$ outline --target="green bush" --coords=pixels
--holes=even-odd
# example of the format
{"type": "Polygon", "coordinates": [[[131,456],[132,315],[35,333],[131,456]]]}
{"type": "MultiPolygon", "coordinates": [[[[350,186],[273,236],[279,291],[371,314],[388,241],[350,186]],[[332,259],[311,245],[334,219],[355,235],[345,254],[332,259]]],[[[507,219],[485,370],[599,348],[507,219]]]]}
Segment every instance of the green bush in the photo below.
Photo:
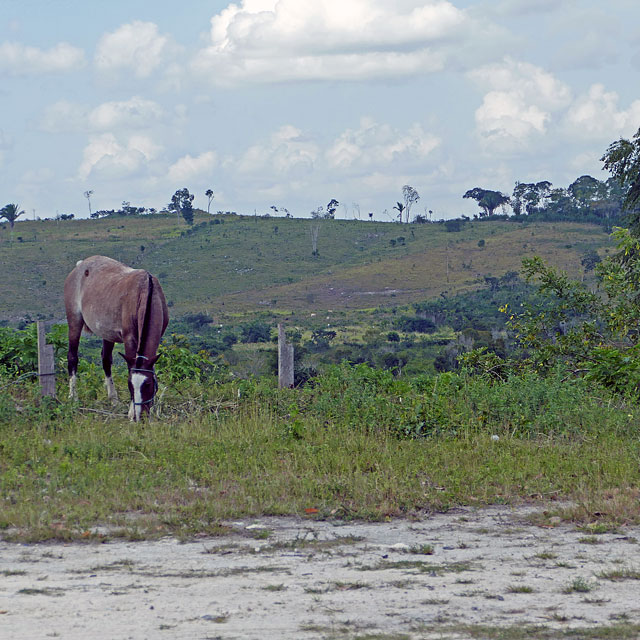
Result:
{"type": "Polygon", "coordinates": [[[255,321],[241,325],[240,329],[241,333],[240,340],[243,343],[250,343],[269,342],[270,338],[271,328],[267,323],[260,321],[255,321]]]}
{"type": "MultiPolygon", "coordinates": [[[[37,332],[37,326],[35,322],[22,329],[14,329],[7,327],[0,327],[0,374],[10,377],[37,371],[38,365],[37,332]]],[[[62,362],[66,356],[68,338],[66,325],[58,324],[51,327],[47,335],[47,343],[53,345],[58,366],[62,366],[62,362]]]]}

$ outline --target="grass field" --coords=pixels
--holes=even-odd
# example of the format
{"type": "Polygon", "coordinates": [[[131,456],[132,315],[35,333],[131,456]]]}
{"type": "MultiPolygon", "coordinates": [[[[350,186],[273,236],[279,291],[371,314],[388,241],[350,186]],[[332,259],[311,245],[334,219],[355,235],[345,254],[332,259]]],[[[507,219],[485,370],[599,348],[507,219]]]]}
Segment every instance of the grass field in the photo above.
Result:
{"type": "Polygon", "coordinates": [[[171,215],[108,218],[96,220],[46,221],[18,221],[11,236],[7,225],[0,229],[0,260],[11,267],[11,275],[0,282],[1,320],[15,321],[26,316],[63,319],[62,292],[63,280],[79,259],[96,254],[104,254],[136,267],[147,268],[161,279],[174,319],[187,312],[205,312],[222,321],[235,314],[269,313],[272,317],[329,310],[357,310],[404,304],[481,287],[485,276],[500,276],[509,270],[519,271],[522,257],[537,254],[576,277],[582,274],[581,257],[589,250],[598,250],[603,257],[610,246],[607,234],[599,227],[570,223],[517,223],[500,221],[467,223],[461,232],[447,233],[444,226],[334,220],[321,221],[318,242],[319,256],[311,256],[310,220],[198,214],[193,228],[171,215]]]}
{"type": "Polygon", "coordinates": [[[123,403],[114,416],[96,387],[81,381],[81,407],[66,402],[38,404],[37,389],[29,384],[5,388],[0,395],[0,531],[10,540],[77,539],[111,536],[137,538],[171,534],[190,537],[196,533],[216,534],[223,519],[262,514],[291,514],[375,520],[410,516],[463,504],[520,503],[524,501],[573,501],[573,507],[549,511],[549,518],[574,520],[592,534],[640,519],[639,494],[640,416],[633,405],[579,382],[566,384],[561,378],[515,378],[497,385],[447,374],[411,383],[343,366],[332,370],[311,389],[277,391],[270,380],[240,381],[214,386],[185,383],[160,391],[162,418],[143,423],[127,422],[123,403]]]}

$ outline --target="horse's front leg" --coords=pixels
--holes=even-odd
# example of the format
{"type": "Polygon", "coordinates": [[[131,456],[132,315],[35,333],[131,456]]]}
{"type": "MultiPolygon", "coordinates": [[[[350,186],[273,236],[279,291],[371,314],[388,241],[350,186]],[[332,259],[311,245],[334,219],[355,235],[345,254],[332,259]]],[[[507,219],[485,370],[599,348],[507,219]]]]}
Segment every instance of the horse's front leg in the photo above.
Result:
{"type": "Polygon", "coordinates": [[[125,350],[125,354],[121,354],[127,363],[129,370],[129,388],[131,397],[128,414],[128,418],[132,422],[136,420],[136,408],[134,404],[134,399],[133,390],[131,384],[131,368],[135,367],[138,344],[135,334],[131,332],[132,333],[125,333],[123,337],[123,342],[125,350]]]}
{"type": "Polygon", "coordinates": [[[103,339],[102,354],[102,363],[105,376],[105,385],[108,397],[114,405],[117,403],[118,397],[112,377],[112,354],[114,346],[114,343],[103,339]]]}
{"type": "Polygon", "coordinates": [[[76,385],[77,379],[78,351],[83,322],[81,317],[78,321],[74,322],[70,320],[68,322],[68,352],[67,356],[69,380],[69,398],[73,400],[77,400],[77,392],[76,385]]]}

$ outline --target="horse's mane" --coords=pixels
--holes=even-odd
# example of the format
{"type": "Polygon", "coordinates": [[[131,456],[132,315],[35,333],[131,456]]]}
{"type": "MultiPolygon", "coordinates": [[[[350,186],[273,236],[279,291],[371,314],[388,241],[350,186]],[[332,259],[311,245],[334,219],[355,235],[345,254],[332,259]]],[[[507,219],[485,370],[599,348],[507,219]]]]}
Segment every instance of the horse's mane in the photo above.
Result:
{"type": "Polygon", "coordinates": [[[142,355],[145,347],[149,331],[149,326],[151,314],[153,291],[153,280],[151,274],[147,272],[148,280],[148,290],[146,304],[145,313],[139,340],[137,352],[138,355],[142,355]]]}

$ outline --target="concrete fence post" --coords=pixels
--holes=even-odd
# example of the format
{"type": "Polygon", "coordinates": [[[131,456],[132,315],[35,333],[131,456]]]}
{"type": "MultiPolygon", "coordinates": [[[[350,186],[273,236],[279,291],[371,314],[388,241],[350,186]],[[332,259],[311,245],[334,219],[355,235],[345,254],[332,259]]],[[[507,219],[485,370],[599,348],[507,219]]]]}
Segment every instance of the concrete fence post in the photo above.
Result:
{"type": "Polygon", "coordinates": [[[286,342],[285,328],[283,324],[278,324],[278,380],[279,388],[293,388],[294,384],[294,346],[286,342]]]}

